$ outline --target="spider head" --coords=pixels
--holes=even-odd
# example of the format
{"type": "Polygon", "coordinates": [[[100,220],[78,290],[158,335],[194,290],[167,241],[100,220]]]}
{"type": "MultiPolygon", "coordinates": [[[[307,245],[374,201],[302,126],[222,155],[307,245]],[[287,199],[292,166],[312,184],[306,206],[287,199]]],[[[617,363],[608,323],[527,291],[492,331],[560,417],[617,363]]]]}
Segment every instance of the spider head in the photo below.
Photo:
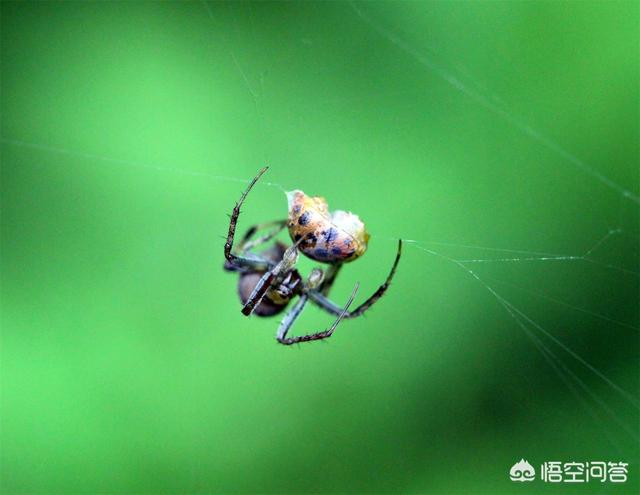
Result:
{"type": "Polygon", "coordinates": [[[326,200],[321,197],[309,197],[303,191],[295,190],[287,193],[289,207],[288,228],[291,239],[298,244],[298,249],[306,256],[317,261],[327,263],[339,263],[352,261],[363,255],[366,251],[369,237],[364,224],[356,214],[339,210],[330,212],[326,200]]]}

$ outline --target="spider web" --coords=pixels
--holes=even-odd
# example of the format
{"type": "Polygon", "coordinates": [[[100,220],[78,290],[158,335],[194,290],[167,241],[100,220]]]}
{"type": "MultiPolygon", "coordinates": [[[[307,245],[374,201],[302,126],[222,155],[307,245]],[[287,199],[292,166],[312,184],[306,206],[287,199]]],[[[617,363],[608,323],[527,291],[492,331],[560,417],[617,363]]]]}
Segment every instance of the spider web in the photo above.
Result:
{"type": "MultiPolygon", "coordinates": [[[[392,232],[374,232],[371,238],[393,245],[399,236],[406,242],[406,258],[430,264],[442,264],[452,268],[449,276],[469,279],[476,287],[475,296],[482,304],[496,304],[515,330],[521,331],[585,412],[601,425],[603,435],[617,448],[629,437],[635,442],[640,441],[639,426],[628,418],[636,418],[640,407],[637,391],[622,387],[610,372],[583,356],[585,349],[574,349],[561,329],[566,323],[587,321],[599,331],[612,333],[610,356],[630,347],[637,360],[638,334],[638,281],[640,274],[638,259],[638,226],[640,198],[637,193],[637,183],[626,185],[610,177],[603,163],[592,163],[580,157],[580,148],[574,152],[515,111],[483,81],[473,76],[468,68],[442,54],[433,45],[413,43],[392,20],[380,20],[371,4],[344,4],[344,15],[366,27],[372,37],[386,42],[399,55],[414,60],[416,78],[420,78],[420,70],[439,79],[451,93],[486,112],[487,120],[504,123],[540,149],[541,161],[552,161],[552,172],[569,173],[578,180],[588,179],[592,187],[608,198],[609,207],[619,212],[601,230],[592,232],[592,240],[565,252],[544,249],[544,239],[530,249],[512,248],[497,240],[494,245],[479,245],[472,241],[465,242],[463,231],[456,242],[445,239],[416,239],[412,231],[392,232]],[[543,277],[564,277],[560,267],[570,267],[586,283],[603,283],[613,286],[616,292],[609,297],[630,304],[626,314],[611,314],[603,310],[603,305],[566,299],[567,291],[558,295],[546,287],[543,277]],[[487,294],[491,301],[483,301],[487,294]]],[[[232,19],[244,14],[255,23],[251,5],[215,5],[203,2],[197,6],[209,20],[213,31],[228,53],[227,64],[234,68],[254,111],[253,123],[259,127],[260,142],[257,146],[263,160],[277,168],[272,156],[275,144],[270,143],[269,113],[275,96],[269,91],[268,76],[272,61],[266,60],[265,68],[248,66],[240,56],[236,38],[238,27],[224,28],[221,18],[232,19]]],[[[85,160],[87,165],[140,168],[155,173],[177,174],[206,179],[214,182],[247,183],[251,178],[226,175],[94,154],[49,144],[24,141],[15,136],[2,136],[2,144],[7,147],[32,149],[43,153],[68,155],[85,160]]],[[[288,178],[292,183],[281,184],[263,179],[256,188],[266,186],[282,191],[297,188],[294,178],[288,178]]],[[[549,226],[537,225],[536,230],[543,238],[549,226]]]]}

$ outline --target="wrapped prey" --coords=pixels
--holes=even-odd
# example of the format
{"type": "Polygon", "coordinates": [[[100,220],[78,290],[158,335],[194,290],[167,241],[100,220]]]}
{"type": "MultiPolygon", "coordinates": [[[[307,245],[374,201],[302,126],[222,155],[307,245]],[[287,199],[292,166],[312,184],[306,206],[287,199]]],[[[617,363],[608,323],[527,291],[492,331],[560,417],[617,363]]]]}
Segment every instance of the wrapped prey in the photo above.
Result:
{"type": "Polygon", "coordinates": [[[293,242],[298,244],[298,249],[305,255],[314,260],[325,263],[339,263],[352,261],[363,255],[367,248],[369,237],[364,224],[356,214],[339,210],[330,212],[326,200],[322,197],[312,197],[299,190],[295,190],[287,193],[289,211],[288,218],[288,228],[290,236],[293,242]]]}

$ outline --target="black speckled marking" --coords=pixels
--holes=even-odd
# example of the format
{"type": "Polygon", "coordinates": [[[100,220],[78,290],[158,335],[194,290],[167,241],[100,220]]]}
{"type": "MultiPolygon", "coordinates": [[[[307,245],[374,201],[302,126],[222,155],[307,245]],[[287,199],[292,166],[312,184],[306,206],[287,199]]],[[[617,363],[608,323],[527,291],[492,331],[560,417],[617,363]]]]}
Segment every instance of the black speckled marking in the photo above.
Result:
{"type": "Polygon", "coordinates": [[[310,233],[306,235],[306,237],[301,241],[300,245],[300,249],[304,251],[310,250],[316,246],[317,242],[317,238],[314,234],[310,233]]]}
{"type": "Polygon", "coordinates": [[[314,251],[314,254],[318,257],[322,258],[326,258],[329,256],[329,252],[326,249],[318,248],[314,251]]]}
{"type": "Polygon", "coordinates": [[[329,244],[336,240],[338,236],[338,230],[332,227],[331,228],[323,233],[326,243],[329,244]]]}
{"type": "Polygon", "coordinates": [[[335,255],[340,255],[342,254],[342,250],[340,248],[336,247],[335,247],[331,249],[331,252],[335,255]]]}
{"type": "Polygon", "coordinates": [[[308,223],[310,219],[309,217],[311,216],[309,212],[305,212],[300,216],[298,220],[298,224],[303,226],[307,224],[308,223]]]}

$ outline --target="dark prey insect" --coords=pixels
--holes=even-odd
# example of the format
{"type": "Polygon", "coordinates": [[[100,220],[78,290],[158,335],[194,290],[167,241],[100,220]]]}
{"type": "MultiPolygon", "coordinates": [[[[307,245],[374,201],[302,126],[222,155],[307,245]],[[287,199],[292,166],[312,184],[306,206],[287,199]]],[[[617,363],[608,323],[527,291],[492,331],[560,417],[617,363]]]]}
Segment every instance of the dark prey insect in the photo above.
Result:
{"type": "Polygon", "coordinates": [[[361,316],[382,297],[391,283],[401,256],[402,241],[399,240],[395,260],[385,282],[365,301],[354,310],[349,310],[359,287],[357,282],[345,306],[341,307],[328,298],[330,290],[344,263],[355,260],[366,252],[369,236],[361,220],[355,214],[342,211],[329,212],[325,198],[306,196],[301,190],[287,193],[289,200],[289,217],[285,219],[251,226],[234,249],[235,232],[241,207],[251,189],[269,167],[264,167],[249,184],[234,207],[231,215],[227,239],[224,248],[225,260],[224,269],[239,273],[238,292],[243,305],[242,313],[247,316],[253,313],[261,317],[273,316],[282,312],[295,297],[300,298],[282,320],[276,335],[277,342],[286,345],[324,339],[330,337],[342,319],[361,316]],[[331,327],[323,331],[295,337],[287,337],[287,333],[309,300],[313,303],[336,318],[331,327]],[[295,266],[300,252],[312,259],[329,265],[326,274],[319,268],[314,268],[305,281],[295,266]],[[293,244],[288,246],[274,238],[287,226],[293,244]],[[255,247],[268,245],[262,252],[256,252],[255,247]]]}

